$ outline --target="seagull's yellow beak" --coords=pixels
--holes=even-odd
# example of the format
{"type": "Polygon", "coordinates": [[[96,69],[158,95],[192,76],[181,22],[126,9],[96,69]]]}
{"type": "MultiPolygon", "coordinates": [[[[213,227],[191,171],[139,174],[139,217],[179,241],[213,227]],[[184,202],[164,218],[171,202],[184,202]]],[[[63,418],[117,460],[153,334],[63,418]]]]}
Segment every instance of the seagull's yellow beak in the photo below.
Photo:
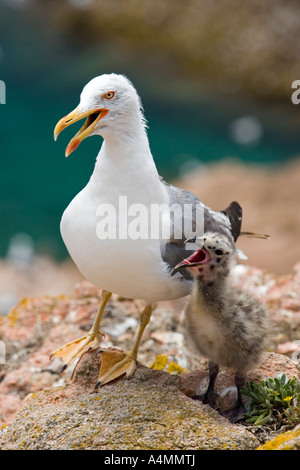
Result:
{"type": "Polygon", "coordinates": [[[97,122],[101,119],[108,114],[108,109],[104,108],[98,109],[93,109],[83,113],[78,113],[78,107],[60,120],[55,127],[54,132],[54,139],[56,140],[58,136],[65,128],[78,121],[84,118],[87,118],[84,124],[74,137],[72,138],[67,147],[65,152],[65,156],[68,157],[79,145],[93,130],[97,122]]]}

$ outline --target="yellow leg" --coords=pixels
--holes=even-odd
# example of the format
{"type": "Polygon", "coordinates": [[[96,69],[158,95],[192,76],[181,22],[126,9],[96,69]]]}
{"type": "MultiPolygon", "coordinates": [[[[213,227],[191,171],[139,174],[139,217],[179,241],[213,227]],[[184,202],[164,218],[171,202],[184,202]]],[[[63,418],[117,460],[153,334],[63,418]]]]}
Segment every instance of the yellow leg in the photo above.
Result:
{"type": "Polygon", "coordinates": [[[127,377],[132,376],[136,368],[136,363],[138,351],[142,336],[145,329],[150,320],[153,308],[152,305],[146,305],[140,317],[140,323],[134,343],[133,348],[127,353],[123,353],[115,351],[103,351],[101,355],[101,366],[97,384],[96,384],[95,388],[111,381],[125,373],[126,373],[127,377]]]}
{"type": "Polygon", "coordinates": [[[100,328],[100,323],[107,303],[111,296],[110,292],[103,290],[101,294],[102,299],[96,316],[95,320],[91,329],[86,335],[71,342],[66,344],[60,348],[56,350],[51,354],[50,359],[58,357],[62,359],[64,364],[63,369],[64,370],[77,358],[81,357],[85,352],[89,350],[98,348],[100,346],[99,335],[103,335],[99,328],[100,328]]]}

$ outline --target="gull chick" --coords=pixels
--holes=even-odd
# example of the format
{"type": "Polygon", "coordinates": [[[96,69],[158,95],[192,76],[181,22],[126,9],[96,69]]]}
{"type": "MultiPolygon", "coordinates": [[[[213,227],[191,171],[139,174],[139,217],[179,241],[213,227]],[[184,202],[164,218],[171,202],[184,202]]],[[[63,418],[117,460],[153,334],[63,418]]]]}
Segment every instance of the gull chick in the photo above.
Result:
{"type": "Polygon", "coordinates": [[[264,307],[253,297],[236,289],[230,282],[230,270],[234,260],[236,248],[229,238],[220,233],[212,232],[207,232],[202,239],[195,240],[202,245],[195,253],[177,265],[176,268],[185,267],[192,275],[194,280],[191,296],[186,308],[185,316],[188,335],[198,352],[205,356],[209,359],[209,386],[204,396],[194,397],[214,407],[215,401],[214,384],[221,365],[236,370],[235,381],[237,389],[237,399],[234,407],[224,414],[234,422],[242,417],[245,411],[242,400],[240,388],[245,384],[246,372],[253,368],[258,364],[261,354],[265,349],[268,330],[267,316],[264,307]]]}

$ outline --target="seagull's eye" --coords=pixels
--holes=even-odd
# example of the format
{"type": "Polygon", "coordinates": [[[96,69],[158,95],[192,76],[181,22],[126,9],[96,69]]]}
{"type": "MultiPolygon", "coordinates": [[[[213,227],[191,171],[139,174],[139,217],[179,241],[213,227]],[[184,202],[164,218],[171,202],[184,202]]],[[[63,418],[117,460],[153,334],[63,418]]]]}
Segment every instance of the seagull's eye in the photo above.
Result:
{"type": "Polygon", "coordinates": [[[115,96],[115,92],[114,91],[110,91],[106,93],[103,95],[103,98],[111,100],[109,99],[111,99],[115,96]]]}

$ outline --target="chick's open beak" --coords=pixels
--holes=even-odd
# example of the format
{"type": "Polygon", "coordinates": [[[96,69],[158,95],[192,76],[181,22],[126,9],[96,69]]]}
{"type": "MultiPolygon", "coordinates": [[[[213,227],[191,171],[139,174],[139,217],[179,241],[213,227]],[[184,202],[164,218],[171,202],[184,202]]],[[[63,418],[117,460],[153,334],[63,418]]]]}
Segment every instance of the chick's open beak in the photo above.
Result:
{"type": "Polygon", "coordinates": [[[87,118],[84,124],[81,128],[71,140],[68,145],[65,152],[65,156],[68,157],[91,132],[92,132],[98,121],[108,114],[108,109],[104,108],[98,109],[93,109],[83,113],[78,113],[78,107],[70,113],[61,119],[56,125],[54,131],[54,140],[56,140],[58,136],[65,128],[78,121],[84,118],[87,118]]]}
{"type": "Polygon", "coordinates": [[[176,265],[174,269],[177,269],[181,267],[186,267],[186,268],[200,265],[201,264],[205,264],[209,262],[210,261],[210,257],[207,251],[203,249],[199,249],[189,257],[185,259],[181,262],[176,265]]]}

